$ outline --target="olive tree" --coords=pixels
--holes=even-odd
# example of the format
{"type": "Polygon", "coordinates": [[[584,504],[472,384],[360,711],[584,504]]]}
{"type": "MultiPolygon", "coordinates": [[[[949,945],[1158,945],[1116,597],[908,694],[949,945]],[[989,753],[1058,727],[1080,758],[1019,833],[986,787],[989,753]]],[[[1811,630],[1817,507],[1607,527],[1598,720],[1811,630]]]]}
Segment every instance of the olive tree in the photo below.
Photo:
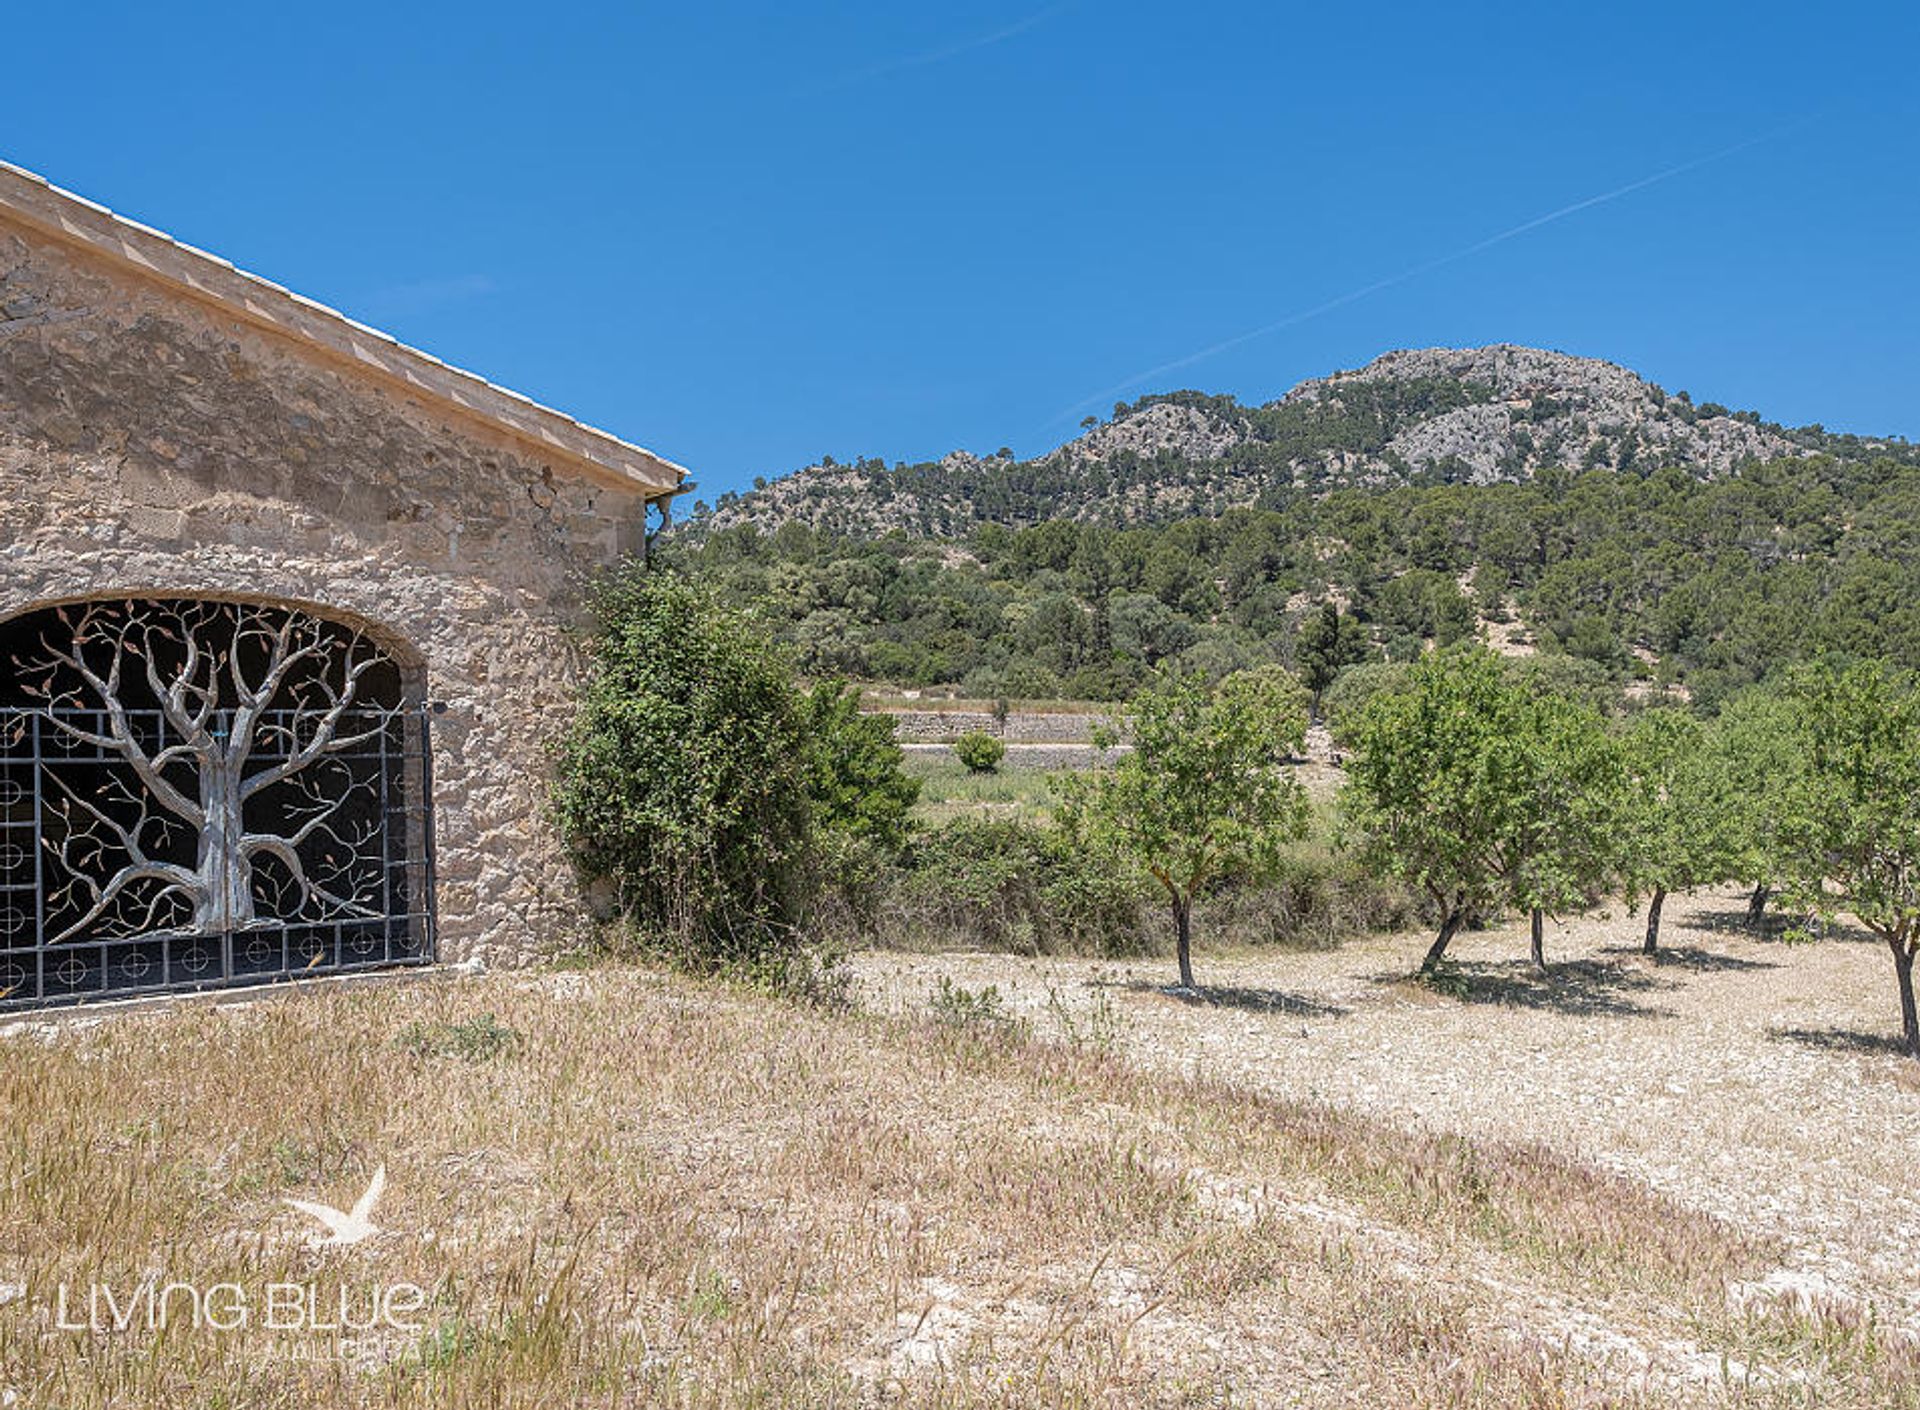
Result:
{"type": "Polygon", "coordinates": [[[1213,690],[1199,676],[1163,675],[1137,698],[1126,715],[1126,733],[1133,747],[1105,771],[1063,778],[1060,820],[1069,837],[1085,845],[1114,849],[1143,865],[1163,890],[1174,921],[1180,986],[1194,987],[1191,952],[1193,902],[1209,883],[1231,877],[1258,877],[1276,866],[1285,845],[1305,835],[1308,808],[1305,791],[1287,769],[1288,760],[1303,747],[1306,717],[1298,686],[1278,667],[1232,675],[1213,690]]]}
{"type": "Polygon", "coordinates": [[[1789,791],[1780,826],[1787,898],[1815,918],[1830,919],[1846,912],[1887,945],[1893,958],[1906,1054],[1920,1060],[1920,1017],[1917,1013],[1912,969],[1920,946],[1920,676],[1866,663],[1843,671],[1823,666],[1797,676],[1790,695],[1799,709],[1806,751],[1805,768],[1789,791]]]}

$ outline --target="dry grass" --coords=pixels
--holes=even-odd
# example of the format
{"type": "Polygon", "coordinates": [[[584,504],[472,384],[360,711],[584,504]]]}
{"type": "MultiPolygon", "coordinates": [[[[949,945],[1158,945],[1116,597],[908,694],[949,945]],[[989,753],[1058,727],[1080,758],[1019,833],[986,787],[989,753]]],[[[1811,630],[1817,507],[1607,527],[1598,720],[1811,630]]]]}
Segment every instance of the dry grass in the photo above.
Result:
{"type": "Polygon", "coordinates": [[[1743,1403],[1914,1404],[1915,1374],[1877,1330],[1840,1309],[1729,1315],[1725,1287],[1769,1273],[1776,1249],[1641,1185],[1530,1146],[1411,1130],[1374,1117],[1128,1065],[1085,1023],[1061,1043],[963,1005],[895,1018],[817,1013],[762,997],[608,968],[320,993],[22,1030],[0,1045],[0,1355],[0,1382],[30,1406],[1195,1405],[1591,1406],[1719,1403],[1722,1351],[1768,1369],[1771,1388],[1736,1393],[1743,1403]],[[312,1332],[62,1332],[53,1325],[59,1288],[152,1279],[199,1283],[421,1284],[432,1296],[421,1330],[338,1344],[312,1332]],[[316,1252],[286,1195],[348,1205],[383,1163],[391,1180],[366,1244],[316,1252]]]}
{"type": "MultiPolygon", "coordinates": [[[[1566,1235],[1560,1222],[1515,1220],[1483,1239],[1520,1267],[1526,1292],[1572,1338],[1628,1336],[1660,1362],[1662,1345],[1761,1369],[1782,1404],[1914,1404],[1914,1349],[1920,1346],[1920,1202],[1910,1175],[1920,1160],[1914,1064],[1893,1052],[1898,1017],[1884,948],[1846,939],[1800,948],[1733,929],[1742,899],[1733,893],[1670,901],[1666,953],[1651,963],[1636,953],[1639,920],[1615,910],[1550,928],[1551,978],[1528,972],[1524,924],[1461,936],[1451,974],[1437,986],[1407,980],[1429,936],[1376,936],[1327,953],[1200,952],[1200,996],[1169,994],[1170,962],[864,954],[858,961],[869,1003],[912,1010],[933,982],[998,985],[1008,1016],[1044,1032],[1100,1011],[1116,1050],[1148,1070],[1195,1075],[1310,1110],[1323,1101],[1410,1135],[1410,1150],[1452,1136],[1476,1151],[1527,1152],[1618,1173],[1624,1184],[1728,1227],[1778,1263],[1766,1276],[1730,1275],[1727,1298],[1673,1276],[1653,1304],[1597,1306],[1562,1274],[1582,1260],[1632,1269],[1653,1284],[1662,1238],[1687,1240],[1686,1223],[1625,1216],[1610,1247],[1601,1209],[1564,1211],[1598,1249],[1535,1248],[1566,1235]]],[[[1388,1209],[1402,1227],[1416,1221],[1403,1209],[1388,1209]]]]}
{"type": "Polygon", "coordinates": [[[1030,822],[1044,821],[1050,814],[1054,800],[1050,773],[1023,768],[1017,755],[991,773],[972,773],[948,752],[914,751],[908,754],[905,767],[908,775],[921,781],[921,792],[913,813],[916,821],[935,826],[960,818],[1009,819],[1030,822]]]}

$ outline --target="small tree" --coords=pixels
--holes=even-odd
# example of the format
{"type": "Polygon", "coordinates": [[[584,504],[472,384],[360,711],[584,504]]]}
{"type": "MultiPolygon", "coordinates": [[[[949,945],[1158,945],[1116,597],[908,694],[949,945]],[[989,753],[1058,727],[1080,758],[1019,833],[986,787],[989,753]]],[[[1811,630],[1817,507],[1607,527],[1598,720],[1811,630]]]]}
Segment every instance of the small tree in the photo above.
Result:
{"type": "Polygon", "coordinates": [[[815,807],[815,820],[821,828],[875,844],[896,854],[907,844],[908,814],[920,795],[921,783],[903,772],[904,757],[889,717],[859,713],[859,691],[838,680],[818,683],[805,698],[802,711],[807,740],[809,792],[815,807]]]}
{"type": "Polygon", "coordinates": [[[1421,971],[1434,972],[1461,925],[1471,916],[1508,902],[1531,913],[1533,960],[1542,967],[1545,913],[1582,901],[1607,876],[1621,771],[1619,759],[1592,708],[1517,680],[1493,653],[1475,644],[1426,655],[1409,669],[1404,688],[1377,693],[1361,708],[1348,731],[1354,750],[1342,799],[1347,828],[1372,866],[1403,878],[1431,899],[1440,922],[1421,971]]]}
{"type": "Polygon", "coordinates": [[[1620,871],[1627,773],[1624,755],[1596,709],[1589,704],[1513,682],[1513,732],[1496,743],[1506,756],[1514,802],[1496,854],[1509,899],[1530,916],[1530,959],[1536,969],[1545,970],[1544,925],[1546,914],[1585,907],[1620,871]]]}
{"type": "Polygon", "coordinates": [[[1764,918],[1766,905],[1784,866],[1780,823],[1805,767],[1806,752],[1797,705],[1776,690],[1754,687],[1727,703],[1708,738],[1711,767],[1724,779],[1728,801],[1719,818],[1719,845],[1726,851],[1726,878],[1739,880],[1751,888],[1747,920],[1757,930],[1764,918]]]}
{"type": "Polygon", "coordinates": [[[1341,613],[1336,603],[1328,600],[1302,624],[1295,647],[1295,659],[1301,682],[1310,693],[1312,713],[1318,718],[1322,696],[1344,667],[1366,660],[1369,654],[1366,629],[1351,616],[1341,613]]]}
{"type": "Polygon", "coordinates": [[[1920,677],[1867,663],[1842,672],[1827,667],[1811,670],[1796,679],[1792,697],[1801,708],[1807,753],[1805,770],[1791,790],[1781,826],[1787,895],[1795,905],[1822,919],[1848,912],[1889,947],[1894,963],[1906,1054],[1920,1060],[1920,1013],[1916,1012],[1913,969],[1920,942],[1920,677]]]}
{"type": "Polygon", "coordinates": [[[1730,778],[1709,751],[1709,732],[1697,717],[1676,708],[1655,708],[1636,717],[1625,740],[1630,777],[1621,832],[1622,870],[1630,896],[1648,895],[1643,951],[1650,956],[1658,952],[1664,902],[1670,894],[1712,884],[1732,874],[1738,864],[1730,844],[1732,795],[1730,778]]]}
{"type": "Polygon", "coordinates": [[[1283,847],[1305,834],[1308,809],[1304,789],[1286,769],[1287,760],[1304,745],[1305,719],[1297,688],[1282,670],[1271,668],[1231,676],[1214,691],[1196,676],[1163,676],[1137,699],[1128,713],[1128,735],[1134,747],[1108,770],[1063,778],[1062,824],[1075,841],[1117,850],[1142,864],[1164,890],[1174,920],[1180,985],[1194,988],[1191,954],[1191,917],[1194,898],[1216,879],[1262,875],[1278,863],[1283,847]]]}
{"type": "Polygon", "coordinates": [[[1492,908],[1502,895],[1501,841],[1517,796],[1509,770],[1499,767],[1499,747],[1503,734],[1514,729],[1514,695],[1490,652],[1455,649],[1426,656],[1411,666],[1404,689],[1379,693],[1365,703],[1348,729],[1353,750],[1341,799],[1346,825],[1370,865],[1401,877],[1432,901],[1439,920],[1437,933],[1422,962],[1423,973],[1436,970],[1456,932],[1469,916],[1492,908]]]}
{"type": "Polygon", "coordinates": [[[1005,754],[1005,746],[1000,739],[984,731],[970,731],[960,736],[952,747],[956,758],[972,774],[994,773],[1005,754]]]}

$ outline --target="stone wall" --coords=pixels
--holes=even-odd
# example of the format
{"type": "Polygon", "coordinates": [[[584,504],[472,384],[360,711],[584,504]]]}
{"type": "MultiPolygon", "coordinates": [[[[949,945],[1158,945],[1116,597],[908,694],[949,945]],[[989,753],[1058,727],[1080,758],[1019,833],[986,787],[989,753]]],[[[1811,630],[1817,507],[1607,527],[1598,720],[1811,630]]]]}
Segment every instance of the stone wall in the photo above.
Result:
{"type": "Polygon", "coordinates": [[[896,739],[902,742],[947,743],[969,732],[980,731],[1001,738],[1008,743],[1075,743],[1089,740],[1096,725],[1111,723],[1110,717],[1100,714],[1056,712],[1010,712],[1003,723],[987,711],[892,710],[875,712],[892,720],[896,739]]]}
{"type": "Polygon", "coordinates": [[[298,344],[240,322],[95,257],[0,223],[0,620],[45,602],[98,595],[225,595],[298,604],[372,625],[425,664],[427,694],[448,707],[434,722],[441,956],[450,960],[523,958],[577,914],[575,883],[544,815],[548,743],[564,725],[576,669],[569,627],[577,622],[584,573],[641,543],[643,498],[544,464],[516,442],[311,357],[298,344]]]}

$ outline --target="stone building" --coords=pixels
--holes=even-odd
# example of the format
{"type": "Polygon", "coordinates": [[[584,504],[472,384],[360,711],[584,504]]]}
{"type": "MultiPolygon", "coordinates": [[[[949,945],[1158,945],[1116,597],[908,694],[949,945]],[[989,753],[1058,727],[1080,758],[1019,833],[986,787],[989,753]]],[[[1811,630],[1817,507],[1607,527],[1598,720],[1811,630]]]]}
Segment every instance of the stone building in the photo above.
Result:
{"type": "Polygon", "coordinates": [[[575,912],[575,884],[544,813],[547,746],[567,715],[584,576],[644,547],[649,509],[663,511],[685,473],[672,463],[460,370],[12,167],[0,166],[0,996],[6,1006],[439,960],[502,962],[525,956],[575,912]]]}

